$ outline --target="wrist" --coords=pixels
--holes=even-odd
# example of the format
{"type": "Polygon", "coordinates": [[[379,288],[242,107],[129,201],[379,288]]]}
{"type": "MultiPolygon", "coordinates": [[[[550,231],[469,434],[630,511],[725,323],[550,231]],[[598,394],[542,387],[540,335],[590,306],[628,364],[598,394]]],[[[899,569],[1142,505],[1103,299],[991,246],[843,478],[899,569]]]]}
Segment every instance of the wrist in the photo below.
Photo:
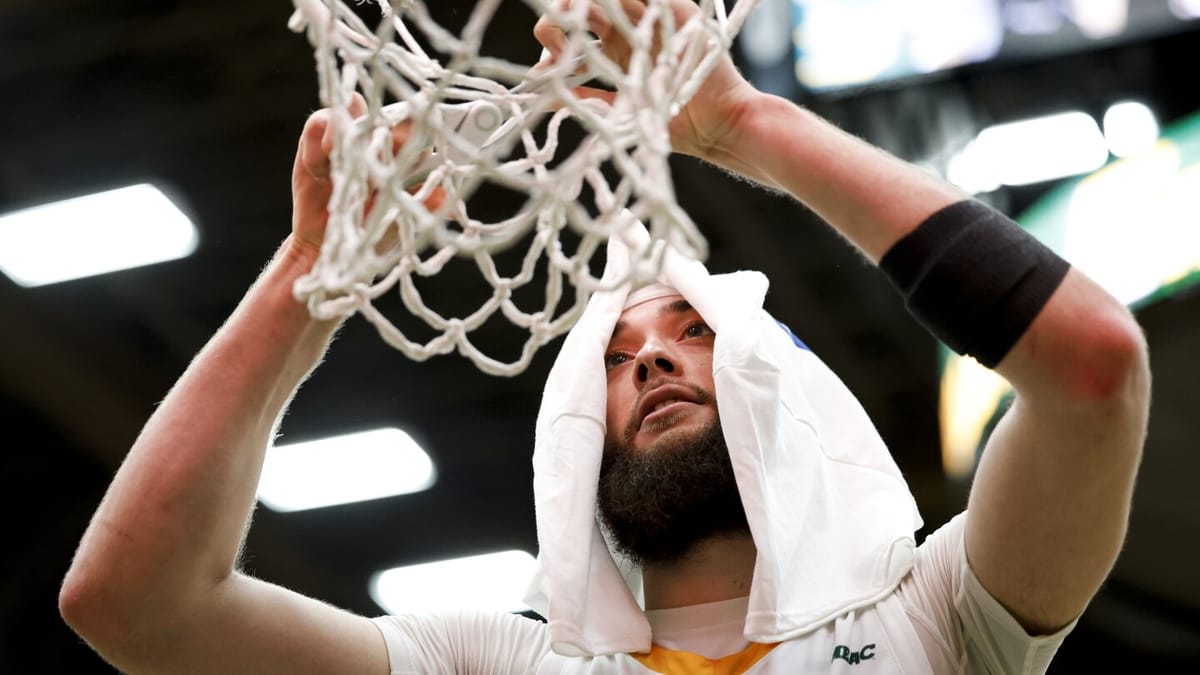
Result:
{"type": "Polygon", "coordinates": [[[710,136],[710,142],[698,148],[694,156],[772,188],[780,188],[766,170],[762,160],[771,158],[770,152],[763,154],[764,145],[768,150],[780,140],[777,136],[772,138],[771,129],[778,125],[780,117],[794,115],[800,108],[788,100],[759,91],[746,84],[745,90],[733,98],[732,102],[721,116],[725,123],[710,136]]]}
{"type": "Polygon", "coordinates": [[[342,317],[324,320],[313,317],[306,305],[295,296],[294,289],[297,280],[311,272],[320,255],[320,247],[298,238],[293,234],[287,237],[265,268],[250,291],[244,303],[253,303],[259,308],[255,311],[265,317],[271,317],[272,331],[284,340],[299,338],[307,342],[309,333],[318,343],[328,338],[343,321],[342,317]]]}
{"type": "Polygon", "coordinates": [[[295,233],[291,233],[284,241],[277,256],[291,270],[299,277],[310,272],[314,266],[320,255],[321,246],[320,242],[315,242],[299,237],[295,233]]]}

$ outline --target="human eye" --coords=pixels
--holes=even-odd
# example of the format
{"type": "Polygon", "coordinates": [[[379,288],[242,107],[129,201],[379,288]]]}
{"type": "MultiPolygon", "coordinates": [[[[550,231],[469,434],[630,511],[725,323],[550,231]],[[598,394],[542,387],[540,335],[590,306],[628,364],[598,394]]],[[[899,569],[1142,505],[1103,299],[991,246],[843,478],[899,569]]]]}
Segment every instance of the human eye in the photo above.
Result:
{"type": "Polygon", "coordinates": [[[613,352],[608,354],[604,358],[604,362],[606,370],[611,370],[629,361],[629,357],[627,354],[620,352],[613,352]]]}
{"type": "Polygon", "coordinates": [[[684,330],[684,338],[694,338],[708,336],[715,334],[709,326],[702,321],[697,321],[687,325],[684,330]]]}

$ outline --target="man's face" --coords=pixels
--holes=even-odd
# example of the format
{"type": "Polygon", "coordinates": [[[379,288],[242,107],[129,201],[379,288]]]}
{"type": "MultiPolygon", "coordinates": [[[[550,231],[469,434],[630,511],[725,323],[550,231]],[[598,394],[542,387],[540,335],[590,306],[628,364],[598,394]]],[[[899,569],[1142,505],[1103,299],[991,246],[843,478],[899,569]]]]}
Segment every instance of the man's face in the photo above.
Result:
{"type": "Polygon", "coordinates": [[[714,333],[680,295],[650,300],[624,311],[605,355],[608,378],[607,434],[596,497],[600,515],[619,552],[640,565],[680,560],[698,542],[711,537],[749,531],[717,411],[712,370],[714,333]]]}
{"type": "Polygon", "coordinates": [[[712,365],[714,333],[681,295],[653,299],[631,307],[623,312],[605,353],[607,376],[607,443],[617,442],[637,452],[650,450],[661,442],[671,443],[681,437],[694,436],[717,421],[712,365]]]}

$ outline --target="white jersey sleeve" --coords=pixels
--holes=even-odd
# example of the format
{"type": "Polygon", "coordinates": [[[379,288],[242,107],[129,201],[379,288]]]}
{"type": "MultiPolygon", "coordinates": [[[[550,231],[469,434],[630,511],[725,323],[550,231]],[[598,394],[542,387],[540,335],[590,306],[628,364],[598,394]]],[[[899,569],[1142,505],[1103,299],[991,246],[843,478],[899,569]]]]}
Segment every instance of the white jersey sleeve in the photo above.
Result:
{"type": "Polygon", "coordinates": [[[491,612],[459,611],[460,612],[422,613],[380,617],[372,620],[384,637],[392,675],[525,675],[535,673],[539,664],[550,648],[549,634],[545,624],[517,615],[491,612]]]}
{"type": "Polygon", "coordinates": [[[981,585],[967,562],[963,533],[966,518],[964,512],[930,535],[917,550],[917,559],[911,574],[901,585],[899,595],[931,660],[947,664],[949,671],[971,675],[1042,675],[1065,637],[1075,627],[1075,621],[1052,635],[1030,636],[1012,615],[981,585]]]}

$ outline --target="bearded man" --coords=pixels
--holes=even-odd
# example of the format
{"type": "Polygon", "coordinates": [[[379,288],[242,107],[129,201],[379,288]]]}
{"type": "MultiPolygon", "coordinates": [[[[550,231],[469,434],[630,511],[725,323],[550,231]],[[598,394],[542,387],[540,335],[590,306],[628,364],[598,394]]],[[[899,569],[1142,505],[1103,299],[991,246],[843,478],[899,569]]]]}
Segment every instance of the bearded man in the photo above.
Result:
{"type": "MultiPolygon", "coordinates": [[[[535,474],[547,623],[482,612],[362,618],[245,575],[236,565],[267,445],[287,400],[324,354],[338,322],[314,320],[292,297],[293,282],[311,268],[322,240],[330,191],[328,113],[316,112],[304,129],[294,167],[292,233],[227,323],[218,331],[149,420],[96,512],[62,588],[59,605],[66,620],[113,665],[130,673],[821,673],[1040,673],[1108,573],[1122,544],[1148,414],[1149,376],[1144,341],[1132,316],[1119,302],[1002,217],[935,178],[853,138],[792,103],[754,90],[726,57],[672,124],[672,147],[795,197],[817,213],[888,274],[912,311],[938,337],[1011,381],[1017,397],[984,450],[966,511],[914,548],[910,539],[917,519],[898,472],[832,374],[760,308],[767,284],[754,275],[717,279],[695,269],[666,274],[668,286],[599,298],[565,342],[539,418],[535,474]],[[585,378],[566,378],[568,368],[589,370],[585,378]],[[856,536],[838,536],[843,521],[856,536]]],[[[544,19],[534,33],[555,59],[561,48],[561,32],[544,19]]],[[[619,35],[600,24],[592,27],[607,49],[620,50],[619,35]]],[[[685,20],[689,2],[675,5],[685,20]]]]}

